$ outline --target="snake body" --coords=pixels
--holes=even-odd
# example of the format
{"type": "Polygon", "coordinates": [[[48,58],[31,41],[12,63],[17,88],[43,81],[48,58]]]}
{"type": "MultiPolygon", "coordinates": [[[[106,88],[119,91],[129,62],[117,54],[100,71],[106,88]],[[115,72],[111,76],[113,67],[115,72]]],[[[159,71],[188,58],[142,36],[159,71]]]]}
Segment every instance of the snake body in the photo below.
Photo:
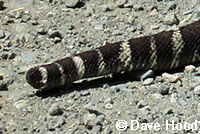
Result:
{"type": "Polygon", "coordinates": [[[72,55],[72,56],[57,60],[52,63],[34,67],[28,70],[26,74],[26,79],[29,84],[35,88],[41,90],[45,89],[47,90],[52,89],[63,86],[67,86],[77,80],[85,78],[98,76],[116,73],[134,71],[143,71],[151,69],[158,71],[163,71],[173,69],[200,61],[200,21],[197,21],[191,24],[174,29],[176,30],[165,31],[152,35],[135,38],[124,41],[122,41],[111,43],[106,43],[105,45],[92,50],[72,55]]]}

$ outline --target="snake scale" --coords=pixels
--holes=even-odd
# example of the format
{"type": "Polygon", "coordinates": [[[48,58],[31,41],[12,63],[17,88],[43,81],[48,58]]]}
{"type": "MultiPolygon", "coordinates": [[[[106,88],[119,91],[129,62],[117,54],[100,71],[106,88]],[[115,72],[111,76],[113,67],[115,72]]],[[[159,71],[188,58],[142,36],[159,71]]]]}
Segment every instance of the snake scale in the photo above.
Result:
{"type": "Polygon", "coordinates": [[[106,43],[105,45],[92,50],[72,55],[72,56],[57,60],[52,63],[34,67],[28,70],[26,74],[26,79],[29,84],[33,87],[40,90],[47,90],[69,85],[75,81],[80,79],[104,75],[115,73],[125,72],[132,71],[143,71],[151,69],[157,71],[163,71],[173,69],[200,61],[200,21],[197,21],[191,24],[174,29],[176,30],[165,31],[152,35],[135,38],[124,41],[122,41],[111,43],[106,43]]]}

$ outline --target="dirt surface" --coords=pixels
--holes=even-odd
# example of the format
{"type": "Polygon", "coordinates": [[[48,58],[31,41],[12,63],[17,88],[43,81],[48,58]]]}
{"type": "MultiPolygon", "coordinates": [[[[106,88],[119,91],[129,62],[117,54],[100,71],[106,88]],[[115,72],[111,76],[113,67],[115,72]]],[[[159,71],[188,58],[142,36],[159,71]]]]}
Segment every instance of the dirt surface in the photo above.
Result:
{"type": "Polygon", "coordinates": [[[106,42],[113,42],[151,34],[166,30],[173,29],[178,26],[186,25],[200,19],[200,0],[159,0],[155,1],[145,0],[49,0],[5,0],[0,2],[0,58],[1,62],[0,69],[0,134],[104,134],[115,134],[119,133],[123,134],[138,133],[167,133],[171,134],[184,133],[200,133],[200,67],[189,66],[185,69],[180,69],[174,72],[169,72],[172,76],[163,72],[155,77],[146,78],[144,81],[137,81],[130,78],[126,75],[119,75],[91,81],[86,80],[81,83],[76,83],[69,89],[57,89],[51,92],[39,92],[28,85],[25,79],[25,72],[31,67],[53,61],[75,53],[95,48],[102,45],[106,42]],[[119,124],[119,120],[126,120],[127,126],[123,123],[119,124]],[[121,128],[125,127],[125,130],[117,130],[116,125],[121,128]],[[153,129],[149,126],[154,123],[153,129]]]}

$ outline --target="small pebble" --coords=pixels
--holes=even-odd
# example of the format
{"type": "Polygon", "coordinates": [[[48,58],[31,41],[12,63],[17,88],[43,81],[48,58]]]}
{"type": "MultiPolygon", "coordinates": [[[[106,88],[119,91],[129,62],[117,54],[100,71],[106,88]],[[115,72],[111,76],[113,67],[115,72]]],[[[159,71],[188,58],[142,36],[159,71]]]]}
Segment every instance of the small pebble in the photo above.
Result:
{"type": "Polygon", "coordinates": [[[47,32],[44,26],[40,25],[36,27],[36,30],[38,33],[43,35],[47,33],[47,32]]]}
{"type": "Polygon", "coordinates": [[[107,103],[105,106],[105,109],[109,110],[113,109],[113,105],[111,103],[107,103]]]}
{"type": "Polygon", "coordinates": [[[155,73],[151,70],[147,70],[149,71],[143,72],[143,74],[141,76],[141,81],[143,81],[148,78],[152,78],[154,74],[155,73]]]}
{"type": "Polygon", "coordinates": [[[104,30],[103,25],[101,24],[96,24],[94,28],[96,30],[101,30],[99,31],[104,30]]]}
{"type": "Polygon", "coordinates": [[[165,95],[169,94],[169,91],[170,87],[166,85],[160,85],[158,88],[158,90],[161,95],[165,95]]]}
{"type": "Polygon", "coordinates": [[[200,95],[200,86],[196,86],[194,89],[194,94],[196,95],[200,95]]]}
{"type": "Polygon", "coordinates": [[[168,25],[172,25],[176,24],[176,26],[179,22],[179,20],[175,13],[170,13],[172,12],[168,13],[167,14],[164,18],[164,23],[168,25]]]}
{"type": "Polygon", "coordinates": [[[194,91],[191,91],[187,92],[187,93],[186,97],[189,98],[190,98],[194,95],[194,91]]]}
{"type": "Polygon", "coordinates": [[[187,73],[192,73],[197,71],[196,67],[193,65],[187,65],[189,66],[185,66],[184,72],[187,73]]]}
{"type": "Polygon", "coordinates": [[[66,6],[70,8],[74,8],[79,2],[79,0],[65,0],[66,2],[65,1],[66,6]]]}
{"type": "Polygon", "coordinates": [[[61,31],[55,30],[51,31],[49,33],[49,38],[56,38],[54,37],[62,38],[62,34],[59,32],[61,31]]]}
{"type": "Polygon", "coordinates": [[[178,76],[173,75],[168,73],[164,73],[163,72],[162,77],[164,80],[165,81],[170,83],[174,83],[178,81],[179,79],[180,81],[180,77],[178,76]]]}
{"type": "Polygon", "coordinates": [[[122,35],[123,34],[121,30],[116,29],[116,31],[115,29],[112,33],[113,36],[122,35]]]}
{"type": "Polygon", "coordinates": [[[96,125],[92,127],[92,132],[97,134],[98,132],[99,134],[102,126],[100,125],[96,125]]]}
{"type": "Polygon", "coordinates": [[[20,109],[26,107],[28,104],[27,105],[28,101],[29,100],[20,100],[16,102],[12,105],[14,106],[18,109],[20,109]]]}
{"type": "Polygon", "coordinates": [[[158,10],[157,9],[153,9],[150,14],[150,16],[156,16],[158,14],[158,10]]]}
{"type": "Polygon", "coordinates": [[[155,30],[161,28],[157,25],[152,25],[150,29],[155,30]]]}
{"type": "Polygon", "coordinates": [[[86,96],[90,95],[90,92],[85,90],[85,92],[84,90],[81,94],[82,96],[86,96]]]}
{"type": "Polygon", "coordinates": [[[181,98],[178,100],[179,102],[182,106],[186,106],[187,104],[187,102],[182,98],[181,98]]]}
{"type": "Polygon", "coordinates": [[[148,78],[144,80],[142,84],[145,85],[149,85],[153,83],[154,79],[152,78],[148,78]]]}
{"type": "Polygon", "coordinates": [[[135,4],[134,6],[133,4],[133,9],[136,11],[143,11],[144,9],[144,7],[140,4],[135,4]]]}
{"type": "Polygon", "coordinates": [[[132,27],[127,28],[127,31],[130,32],[135,32],[136,31],[136,27],[132,26],[132,27]]]}
{"type": "Polygon", "coordinates": [[[36,19],[31,19],[31,21],[29,21],[33,24],[31,25],[38,25],[38,20],[36,19]]]}
{"type": "Polygon", "coordinates": [[[94,114],[85,114],[83,118],[83,121],[86,126],[90,128],[94,127],[93,126],[97,125],[98,121],[97,120],[97,116],[94,114]]]}
{"type": "Polygon", "coordinates": [[[133,24],[134,24],[135,20],[136,19],[132,16],[129,16],[127,20],[128,23],[133,24]]]}
{"type": "Polygon", "coordinates": [[[112,11],[113,10],[111,6],[107,5],[103,5],[102,4],[101,9],[103,12],[112,11]]]}
{"type": "Polygon", "coordinates": [[[192,11],[194,10],[188,10],[186,11],[185,12],[184,10],[183,15],[188,15],[194,12],[192,11]]]}
{"type": "Polygon", "coordinates": [[[121,8],[124,8],[124,6],[127,2],[127,0],[118,0],[117,2],[117,6],[121,8]]]}
{"type": "Polygon", "coordinates": [[[62,41],[61,38],[56,37],[53,39],[54,43],[60,43],[62,41]]]}
{"type": "Polygon", "coordinates": [[[158,93],[154,93],[153,96],[156,98],[154,99],[158,99],[156,100],[162,99],[162,95],[158,93]]]}
{"type": "Polygon", "coordinates": [[[0,39],[3,39],[5,36],[5,32],[2,30],[0,30],[0,39]]]}
{"type": "Polygon", "coordinates": [[[131,3],[126,3],[125,5],[124,3],[124,8],[132,8],[133,6],[133,4],[131,3]]]}
{"type": "Polygon", "coordinates": [[[53,104],[49,109],[48,111],[51,116],[62,115],[63,113],[62,109],[57,105],[59,104],[53,104]]]}
{"type": "Polygon", "coordinates": [[[137,108],[142,108],[148,105],[148,103],[144,100],[140,100],[137,104],[137,108]]]}
{"type": "Polygon", "coordinates": [[[112,99],[110,98],[108,98],[104,100],[104,103],[113,103],[112,99]]]}
{"type": "Polygon", "coordinates": [[[164,109],[163,112],[164,115],[171,114],[175,113],[173,112],[173,108],[169,107],[168,107],[164,109]]]}
{"type": "Polygon", "coordinates": [[[131,110],[127,110],[125,111],[127,115],[131,115],[132,114],[131,110]]]}

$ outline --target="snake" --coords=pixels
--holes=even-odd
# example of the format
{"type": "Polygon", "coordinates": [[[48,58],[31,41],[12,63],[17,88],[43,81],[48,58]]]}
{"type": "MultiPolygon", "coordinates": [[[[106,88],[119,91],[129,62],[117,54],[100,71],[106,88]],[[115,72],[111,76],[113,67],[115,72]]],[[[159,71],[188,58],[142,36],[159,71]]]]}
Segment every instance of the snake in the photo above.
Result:
{"type": "Polygon", "coordinates": [[[34,88],[41,90],[52,90],[56,88],[63,87],[67,86],[80,79],[101,76],[117,73],[136,71],[143,71],[147,70],[160,71],[164,71],[174,69],[185,66],[189,64],[193,64],[200,61],[200,20],[194,22],[187,25],[178,27],[172,30],[164,31],[151,35],[144,36],[132,38],[127,40],[110,43],[106,42],[103,46],[98,47],[94,49],[73,54],[73,55],[56,60],[53,62],[44,64],[30,68],[26,73],[26,81],[34,88]]]}

